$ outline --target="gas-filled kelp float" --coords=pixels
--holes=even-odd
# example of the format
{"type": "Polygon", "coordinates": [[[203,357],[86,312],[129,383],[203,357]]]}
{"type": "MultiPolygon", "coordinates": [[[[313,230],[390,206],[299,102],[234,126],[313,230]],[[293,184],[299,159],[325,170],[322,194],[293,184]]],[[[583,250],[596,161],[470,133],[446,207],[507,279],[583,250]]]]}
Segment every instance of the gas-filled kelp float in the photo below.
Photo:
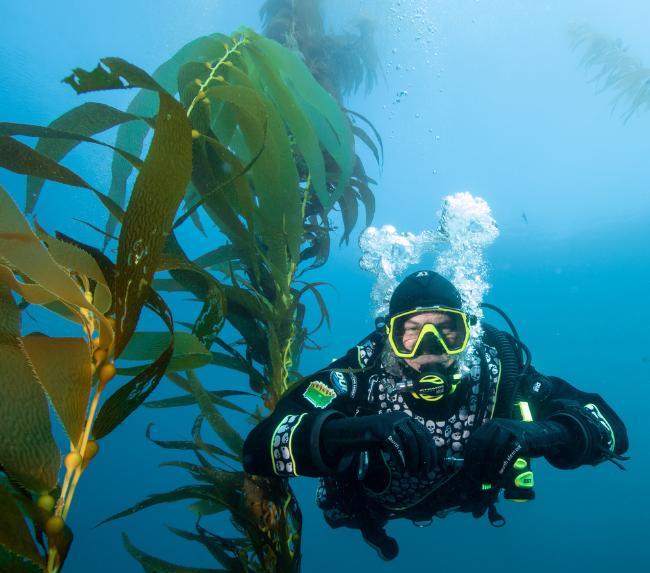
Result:
{"type": "MultiPolygon", "coordinates": [[[[182,537],[202,544],[225,571],[299,571],[301,512],[288,484],[249,476],[238,470],[243,439],[222,411],[244,415],[254,423],[265,414],[260,405],[251,413],[237,403],[237,396],[256,394],[269,410],[297,378],[300,352],[311,344],[305,297],[313,295],[321,314],[319,326],[329,319],[318,284],[301,279],[304,272],[324,264],[329,255],[332,210],[341,210],[344,241],[357,223],[359,203],[365,204],[367,225],[372,217],[374,198],[362,163],[355,151],[355,135],[379,158],[381,143],[373,129],[368,132],[353,124],[337,99],[317,82],[299,53],[245,28],[231,37],[217,34],[198,39],[184,47],[152,75],[119,58],[106,58],[92,71],[76,70],[66,81],[79,93],[107,90],[139,89],[126,112],[100,103],[83,103],[45,127],[0,123],[0,166],[27,176],[26,215],[33,214],[45,179],[89,190],[111,214],[97,245],[87,245],[61,233],[50,234],[34,220],[31,225],[4,188],[0,194],[0,569],[7,572],[61,571],[73,537],[67,518],[78,482],[98,450],[98,443],[140,406],[165,376],[183,392],[177,397],[149,404],[169,409],[191,404],[200,408],[187,442],[155,441],[163,447],[191,452],[193,459],[168,463],[189,471],[189,485],[155,495],[109,520],[156,504],[189,500],[197,519],[195,531],[171,530],[182,537]],[[113,147],[112,187],[107,195],[59,162],[80,143],[113,147]],[[31,311],[55,313],[79,325],[77,337],[61,337],[52,332],[22,332],[21,317],[31,311]],[[182,235],[209,234],[215,248],[191,261],[175,231],[182,225],[194,225],[182,235]],[[195,315],[176,316],[161,292],[189,292],[200,304],[195,315]],[[225,370],[210,373],[209,380],[221,380],[216,390],[195,371],[210,365],[234,371],[248,379],[248,388],[224,388],[225,370]],[[208,517],[228,511],[235,533],[219,534],[208,529],[208,517]],[[139,331],[138,321],[144,309],[160,317],[161,332],[139,331]],[[61,424],[70,443],[62,453],[53,436],[53,424],[61,424]],[[114,147],[95,138],[98,134],[119,126],[114,147]],[[115,261],[100,249],[117,240],[115,261]],[[215,445],[202,436],[206,424],[218,439],[215,445]],[[217,226],[215,232],[204,229],[200,212],[217,226]],[[39,138],[34,148],[23,143],[21,137],[39,138]],[[127,183],[134,169],[137,175],[130,191],[127,183]]],[[[176,570],[180,567],[141,552],[125,537],[125,546],[148,572],[176,570]]]]}

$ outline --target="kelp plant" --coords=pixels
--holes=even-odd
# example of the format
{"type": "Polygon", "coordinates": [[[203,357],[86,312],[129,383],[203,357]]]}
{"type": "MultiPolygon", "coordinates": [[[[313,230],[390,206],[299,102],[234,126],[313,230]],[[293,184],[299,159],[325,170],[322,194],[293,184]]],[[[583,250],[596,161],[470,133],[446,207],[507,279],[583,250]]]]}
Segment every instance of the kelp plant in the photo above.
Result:
{"type": "MultiPolygon", "coordinates": [[[[60,571],[73,536],[66,520],[77,482],[104,437],[145,401],[164,374],[186,392],[181,397],[153,405],[198,404],[201,412],[194,424],[191,442],[159,444],[193,451],[199,463],[176,462],[200,482],[152,497],[122,515],[164,501],[195,500],[196,532],[174,531],[203,544],[227,571],[299,571],[301,513],[287,482],[251,477],[231,467],[240,461],[242,437],[218,409],[223,407],[249,414],[228,398],[251,392],[205,388],[193,370],[209,364],[241,372],[269,410],[297,377],[300,352],[310,341],[303,296],[315,295],[325,322],[328,314],[317,285],[300,281],[301,272],[326,263],[332,227],[328,217],[334,206],[344,204],[354,216],[343,217],[346,237],[356,222],[358,198],[366,204],[367,223],[372,217],[372,197],[366,177],[358,174],[352,126],[335,99],[318,84],[297,54],[245,28],[231,37],[215,34],[192,41],[152,75],[118,58],[106,58],[91,72],[78,69],[66,80],[78,93],[117,89],[141,89],[125,113],[104,104],[86,103],[64,114],[47,127],[0,123],[0,166],[27,175],[27,213],[34,211],[45,179],[91,190],[111,214],[105,245],[120,224],[116,262],[95,248],[60,234],[50,236],[36,224],[33,231],[6,192],[0,193],[0,333],[2,400],[0,404],[0,466],[5,477],[0,485],[0,563],[3,571],[60,571]],[[80,142],[105,145],[93,136],[117,126],[112,183],[107,196],[58,162],[80,142]],[[81,325],[82,338],[62,338],[20,333],[20,313],[31,305],[39,305],[81,325]],[[215,249],[190,261],[174,231],[191,218],[196,228],[186,234],[204,232],[199,212],[216,224],[215,249]],[[175,320],[159,290],[190,292],[202,305],[192,320],[175,320]],[[47,400],[54,406],[71,442],[59,480],[60,455],[52,436],[47,400]],[[241,537],[228,538],[210,533],[199,520],[226,509],[241,537]],[[154,311],[165,323],[165,332],[135,331],[143,307],[154,311]],[[224,443],[221,447],[204,442],[200,434],[204,419],[224,443]],[[39,137],[35,149],[21,143],[14,136],[39,137]],[[155,130],[144,161],[139,158],[151,128],[155,130]],[[127,180],[134,169],[138,171],[132,190],[127,193],[127,180]],[[151,361],[143,366],[126,367],[124,360],[151,361]],[[101,397],[110,386],[117,387],[106,400],[101,397]],[[169,272],[169,278],[155,278],[156,272],[169,272]],[[177,333],[177,324],[190,330],[177,333]]],[[[147,571],[170,571],[176,566],[142,553],[125,537],[125,544],[147,571]]],[[[250,418],[260,419],[263,410],[258,406],[250,418]]]]}
{"type": "Polygon", "coordinates": [[[646,67],[640,59],[629,54],[628,49],[622,41],[594,31],[586,24],[574,25],[570,30],[573,50],[582,49],[584,53],[580,63],[588,73],[594,73],[590,79],[596,86],[598,93],[609,90],[617,93],[611,103],[613,110],[620,104],[626,107],[622,113],[623,120],[627,122],[633,114],[642,109],[650,110],[650,68],[646,67]]]}
{"type": "Polygon", "coordinates": [[[160,111],[153,124],[155,132],[145,160],[116,149],[139,171],[126,212],[57,160],[81,141],[105,145],[81,131],[66,130],[86,118],[99,132],[118,121],[139,120],[105,106],[76,108],[59,125],[46,128],[19,124],[0,123],[0,166],[29,176],[36,197],[44,178],[93,191],[122,223],[116,264],[99,251],[61,235],[53,237],[35,223],[33,230],[5,190],[0,188],[0,288],[1,320],[0,351],[2,399],[0,403],[0,467],[4,475],[0,485],[0,562],[3,571],[60,571],[73,536],[66,520],[79,479],[98,450],[97,442],[125,419],[157,384],[174,354],[173,337],[168,334],[164,352],[99,406],[103,392],[117,373],[114,362],[137,336],[133,333],[143,306],[150,307],[162,317],[172,335],[174,325],[165,302],[149,286],[160,260],[163,244],[191,176],[191,129],[183,107],[140,69],[117,59],[109,62],[113,86],[125,84],[153,90],[160,100],[160,111]],[[80,325],[81,337],[51,337],[41,333],[21,334],[21,314],[29,305],[38,305],[80,325]],[[62,470],[60,452],[53,437],[48,401],[53,407],[70,441],[62,470]],[[40,137],[36,150],[17,140],[15,136],[40,137]],[[147,228],[143,228],[142,211],[147,210],[147,228]]]}
{"type": "Polygon", "coordinates": [[[360,18],[357,23],[357,33],[327,33],[321,11],[321,0],[266,0],[260,11],[262,17],[264,34],[285,46],[301,53],[307,65],[318,82],[342,103],[344,96],[356,92],[364,83],[367,94],[376,84],[380,68],[380,63],[374,39],[374,27],[372,21],[367,18],[360,18]]]}

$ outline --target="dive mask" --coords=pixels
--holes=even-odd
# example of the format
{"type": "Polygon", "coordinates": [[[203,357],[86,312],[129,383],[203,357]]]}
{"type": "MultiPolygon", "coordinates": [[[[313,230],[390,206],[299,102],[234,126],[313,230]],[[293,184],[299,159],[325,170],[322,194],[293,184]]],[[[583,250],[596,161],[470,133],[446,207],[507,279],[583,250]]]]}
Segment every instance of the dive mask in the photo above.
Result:
{"type": "Polygon", "coordinates": [[[386,330],[389,342],[395,355],[400,358],[410,359],[423,354],[444,354],[453,355],[461,353],[466,349],[470,336],[470,320],[465,312],[460,310],[442,306],[421,307],[397,314],[391,317],[386,325],[386,330]]]}

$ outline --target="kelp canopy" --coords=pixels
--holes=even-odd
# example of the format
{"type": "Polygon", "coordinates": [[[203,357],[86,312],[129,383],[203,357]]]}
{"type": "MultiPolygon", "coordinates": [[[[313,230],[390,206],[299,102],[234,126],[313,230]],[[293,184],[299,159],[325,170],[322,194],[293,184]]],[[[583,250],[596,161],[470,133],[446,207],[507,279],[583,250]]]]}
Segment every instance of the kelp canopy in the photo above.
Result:
{"type": "Polygon", "coordinates": [[[377,81],[380,65],[374,39],[374,27],[371,20],[364,18],[357,20],[357,33],[326,33],[325,26],[321,13],[321,0],[266,0],[261,9],[264,34],[282,44],[301,53],[316,80],[342,103],[344,96],[357,91],[365,83],[366,94],[373,88],[377,81]]]}
{"type": "MultiPolygon", "coordinates": [[[[200,542],[227,571],[297,571],[300,567],[300,510],[287,483],[254,478],[237,470],[243,438],[221,411],[224,407],[258,421],[264,411],[248,412],[231,399],[246,394],[260,395],[269,410],[298,376],[299,359],[313,332],[306,328],[305,294],[314,296],[322,314],[318,327],[329,319],[317,283],[303,282],[301,273],[324,264],[329,254],[332,209],[341,209],[346,241],[357,222],[359,201],[365,205],[367,225],[374,209],[371,181],[355,151],[355,134],[378,158],[381,144],[349,120],[336,98],[322,88],[298,53],[245,28],[230,37],[219,34],[199,38],[181,49],[152,75],[120,58],[106,58],[92,71],[78,69],[66,80],[79,94],[103,90],[139,89],[127,111],[92,102],[77,106],[46,127],[0,123],[0,166],[27,176],[26,214],[34,213],[45,179],[92,191],[110,214],[102,245],[118,240],[115,261],[98,248],[29,224],[4,189],[0,191],[0,275],[2,390],[0,405],[0,463],[4,477],[0,486],[0,563],[3,571],[60,571],[73,537],[67,518],[77,483],[104,438],[145,401],[164,376],[184,391],[180,396],[150,405],[167,408],[196,403],[200,411],[188,442],[157,442],[160,446],[193,451],[197,462],[172,462],[188,471],[197,482],[150,498],[118,516],[159,503],[189,499],[198,518],[195,532],[174,530],[180,537],[200,542]],[[114,149],[111,189],[106,195],[59,162],[80,142],[114,149]],[[23,334],[19,317],[31,305],[39,305],[79,325],[78,338],[58,338],[53,333],[23,334]],[[209,389],[194,371],[209,364],[245,374],[249,389],[209,389]],[[213,249],[190,261],[175,230],[190,223],[213,242],[213,249]],[[161,292],[187,292],[200,303],[197,314],[176,316],[161,292]],[[228,537],[209,532],[200,519],[228,510],[233,525],[244,536],[228,537]],[[61,470],[59,449],[53,437],[48,401],[54,408],[71,442],[61,470]],[[166,328],[159,332],[138,330],[139,317],[145,307],[157,315],[166,328]],[[99,141],[96,136],[118,126],[115,146],[99,141]],[[204,421],[221,440],[218,446],[202,439],[204,421]],[[18,140],[16,136],[39,138],[34,149],[18,140]],[[208,234],[201,221],[207,216],[218,232],[208,234]],[[133,170],[137,173],[131,189],[128,183],[133,170]]],[[[150,571],[168,571],[178,567],[141,552],[125,538],[126,547],[150,571]]]]}

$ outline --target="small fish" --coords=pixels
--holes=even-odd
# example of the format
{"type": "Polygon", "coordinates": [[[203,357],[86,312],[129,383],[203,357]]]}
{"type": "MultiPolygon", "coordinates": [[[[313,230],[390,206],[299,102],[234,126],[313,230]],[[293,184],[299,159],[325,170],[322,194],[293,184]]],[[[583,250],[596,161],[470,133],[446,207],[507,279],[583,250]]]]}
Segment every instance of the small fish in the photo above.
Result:
{"type": "Polygon", "coordinates": [[[527,216],[525,212],[522,212],[522,218],[526,224],[528,224],[528,220],[527,216]]]}

